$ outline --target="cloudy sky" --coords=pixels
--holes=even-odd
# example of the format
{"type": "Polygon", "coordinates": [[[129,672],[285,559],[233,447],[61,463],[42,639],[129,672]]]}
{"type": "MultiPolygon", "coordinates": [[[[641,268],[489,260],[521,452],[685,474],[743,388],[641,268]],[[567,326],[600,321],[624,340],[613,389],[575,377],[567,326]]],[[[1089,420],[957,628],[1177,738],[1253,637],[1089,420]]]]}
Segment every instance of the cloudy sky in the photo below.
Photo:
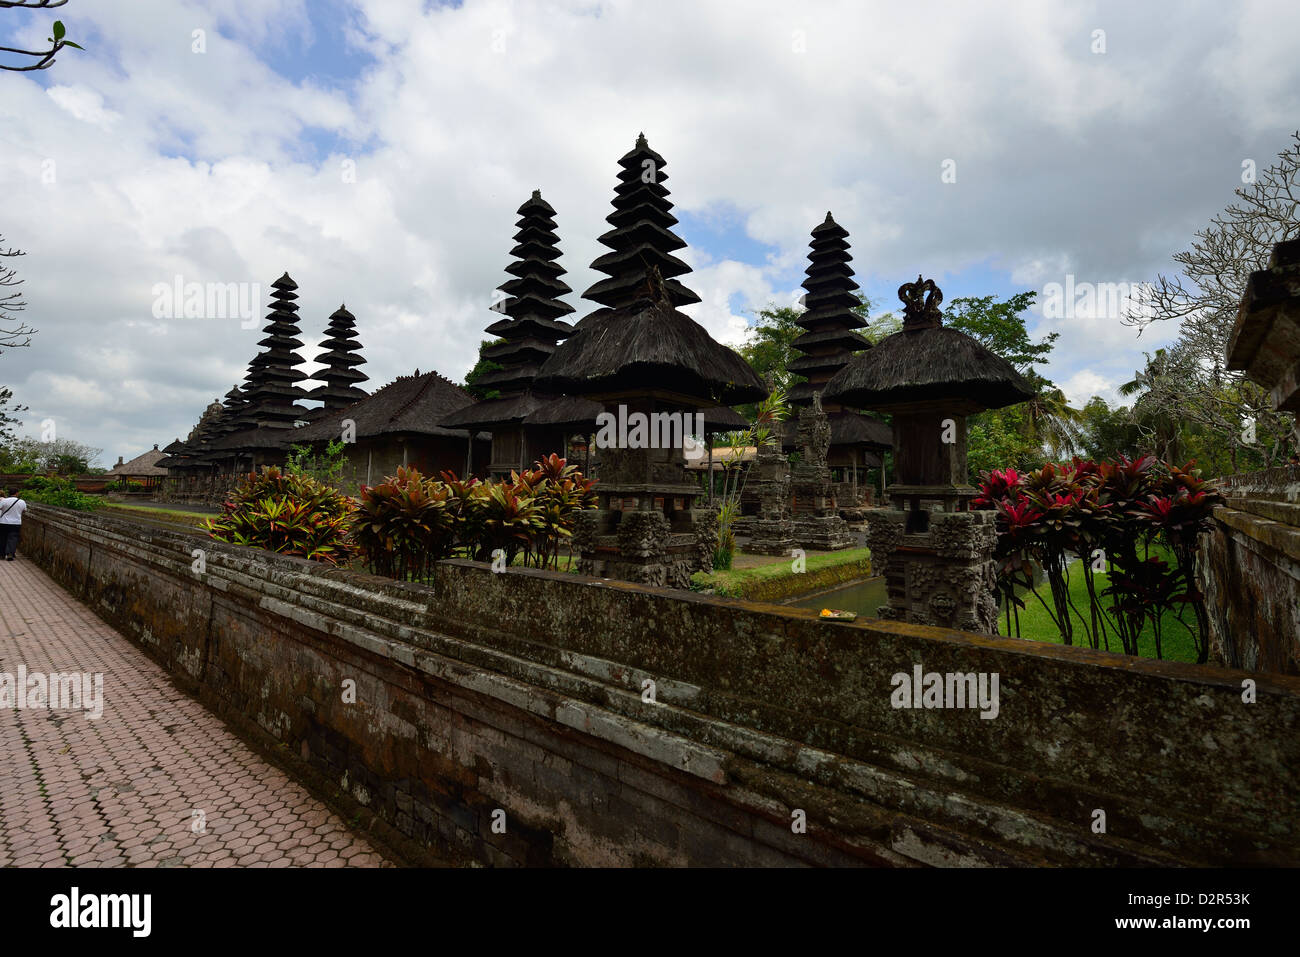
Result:
{"type": "Polygon", "coordinates": [[[1047,373],[1076,401],[1113,392],[1174,329],[1133,330],[1107,309],[1044,317],[1042,295],[1052,284],[1150,281],[1232,197],[1247,159],[1267,167],[1300,123],[1300,4],[1279,3],[823,2],[620,0],[432,3],[420,0],[73,0],[56,11],[0,10],[0,45],[38,48],[57,15],[87,52],[65,51],[49,71],[0,74],[0,237],[28,254],[18,261],[34,345],[0,354],[0,378],[26,406],[25,434],[53,418],[59,434],[103,448],[104,465],[187,434],[205,405],[240,381],[257,345],[271,282],[286,270],[299,285],[305,358],[314,356],[328,316],[343,301],[357,317],[372,389],[419,367],[459,380],[473,363],[495,287],[505,280],[518,206],[538,187],[556,210],[572,304],[582,316],[618,167],[640,130],[663,156],[699,303],[685,310],[723,342],[739,343],[755,308],[792,302],[802,279],[810,231],[830,209],[849,233],[858,279],[881,313],[896,306],[895,289],[921,272],[939,282],[946,297],[1040,292],[1030,328],[1062,333],[1047,373]],[[239,285],[258,300],[255,321],[171,312],[158,291],[177,282],[239,285]]]}

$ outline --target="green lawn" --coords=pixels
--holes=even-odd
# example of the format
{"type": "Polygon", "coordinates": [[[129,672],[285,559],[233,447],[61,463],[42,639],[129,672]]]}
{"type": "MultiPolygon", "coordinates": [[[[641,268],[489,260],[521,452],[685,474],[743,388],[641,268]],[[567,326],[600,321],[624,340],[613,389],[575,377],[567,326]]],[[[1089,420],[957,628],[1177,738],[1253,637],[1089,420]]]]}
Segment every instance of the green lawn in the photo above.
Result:
{"type": "Polygon", "coordinates": [[[104,510],[109,513],[120,512],[132,513],[142,518],[189,526],[197,526],[201,521],[215,517],[217,513],[188,511],[173,509],[166,509],[149,506],[114,503],[105,503],[104,510]]]}
{"type": "MultiPolygon", "coordinates": [[[[1050,607],[1052,601],[1049,587],[1044,583],[1037,587],[1042,601],[1029,592],[1021,596],[1027,607],[1019,610],[1020,637],[1063,644],[1063,638],[1044,604],[1050,607]]],[[[1196,663],[1197,657],[1192,630],[1180,621],[1174,612],[1166,612],[1162,620],[1162,659],[1196,663]]],[[[1073,644],[1088,646],[1083,623],[1089,613],[1089,599],[1083,574],[1077,563],[1070,570],[1070,596],[1075,610],[1071,615],[1075,624],[1073,644]]],[[[1152,626],[1148,623],[1139,639],[1139,653],[1141,657],[1156,658],[1155,640],[1152,626]]],[[[1014,615],[1011,632],[1007,627],[1005,604],[999,615],[999,632],[1014,636],[1014,615]]],[[[1103,640],[1100,649],[1122,653],[1123,647],[1112,630],[1109,650],[1103,640]]],[[[1108,575],[1101,573],[1095,576],[1095,588],[1099,595],[1108,586],[1108,575]]],[[[1172,563],[1172,558],[1162,550],[1153,548],[1152,552],[1172,563]]],[[[1194,617],[1189,610],[1184,612],[1184,619],[1195,627],[1194,617]]]]}
{"type": "Polygon", "coordinates": [[[765,564],[709,573],[697,572],[691,578],[691,589],[697,591],[711,590],[716,595],[766,601],[775,601],[795,595],[870,576],[870,551],[866,547],[830,552],[809,552],[805,558],[806,568],[799,574],[793,570],[793,560],[789,557],[761,557],[765,564]]]}

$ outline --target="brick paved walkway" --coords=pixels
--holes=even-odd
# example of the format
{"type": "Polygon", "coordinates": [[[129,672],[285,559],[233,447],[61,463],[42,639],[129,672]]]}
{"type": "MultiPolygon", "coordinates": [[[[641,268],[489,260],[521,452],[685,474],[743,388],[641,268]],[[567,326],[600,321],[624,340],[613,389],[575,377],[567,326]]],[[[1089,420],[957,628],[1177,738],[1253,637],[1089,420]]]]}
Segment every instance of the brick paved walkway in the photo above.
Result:
{"type": "Polygon", "coordinates": [[[162,669],[20,555],[16,562],[0,562],[0,673],[16,675],[21,664],[30,673],[103,672],[103,715],[98,721],[72,710],[0,708],[0,866],[390,866],[381,856],[303,788],[255,754],[206,709],[173,686],[162,669]]]}

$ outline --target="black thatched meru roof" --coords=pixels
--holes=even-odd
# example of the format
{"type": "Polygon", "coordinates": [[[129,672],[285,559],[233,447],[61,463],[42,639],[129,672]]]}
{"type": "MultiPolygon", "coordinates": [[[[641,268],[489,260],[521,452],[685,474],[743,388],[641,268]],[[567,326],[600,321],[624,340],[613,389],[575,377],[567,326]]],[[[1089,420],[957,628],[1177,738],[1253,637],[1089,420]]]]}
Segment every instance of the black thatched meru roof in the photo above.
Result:
{"type": "Polygon", "coordinates": [[[537,389],[555,394],[597,397],[622,393],[669,394],[690,398],[707,407],[757,401],[767,392],[750,366],[737,353],[716,343],[703,328],[674,307],[701,301],[673,277],[689,273],[689,267],[670,252],[686,245],[669,230],[676,222],[667,199],[663,157],[651,149],[641,133],[633,150],[621,157],[614,209],[608,220],[616,228],[599,239],[616,252],[598,258],[592,265],[611,277],[592,286],[583,297],[603,305],[574,326],[574,332],[541,367],[534,384],[537,389]]]}
{"type": "Polygon", "coordinates": [[[788,371],[806,377],[807,381],[794,384],[789,391],[789,402],[796,406],[812,405],[814,393],[820,391],[833,375],[849,363],[853,353],[870,348],[870,343],[856,331],[867,323],[852,310],[860,304],[853,291],[859,288],[853,278],[847,231],[835,222],[829,210],[824,221],[813,229],[806,278],[802,285],[806,292],[806,311],[795,321],[807,331],[791,342],[791,346],[804,354],[788,363],[788,371]]]}
{"type": "Polygon", "coordinates": [[[498,288],[508,297],[498,308],[507,316],[487,327],[487,332],[504,341],[483,350],[482,357],[499,364],[503,368],[484,374],[475,385],[499,390],[504,397],[527,390],[541,364],[554,351],[556,342],[569,336],[573,328],[558,319],[574,310],[559,299],[572,290],[560,277],[566,272],[557,262],[560,256],[554,208],[541,197],[540,190],[535,190],[529,200],[519,207],[515,245],[510,253],[514,260],[505,270],[515,277],[498,288]]]}
{"type": "Polygon", "coordinates": [[[678,221],[670,212],[674,205],[667,199],[669,192],[663,185],[667,178],[663,157],[649,147],[644,134],[640,134],[633,149],[619,159],[620,171],[613,201],[614,211],[606,219],[615,228],[599,236],[599,242],[613,251],[594,260],[591,267],[610,277],[594,284],[583,294],[584,298],[610,308],[628,306],[635,300],[652,267],[657,269],[671,305],[675,307],[700,302],[699,297],[675,278],[690,273],[690,266],[671,253],[687,244],[671,231],[678,221]]]}
{"type": "Polygon", "coordinates": [[[418,370],[411,376],[402,376],[363,399],[343,409],[333,411],[289,433],[287,442],[324,442],[338,439],[342,433],[344,419],[352,419],[358,441],[389,435],[425,436],[467,440],[479,437],[463,430],[448,427],[443,423],[450,414],[471,404],[473,399],[463,388],[435,372],[420,374],[418,370]]]}
{"type": "MultiPolygon", "coordinates": [[[[517,231],[511,255],[516,259],[505,270],[515,277],[498,288],[508,297],[496,307],[506,316],[488,326],[486,331],[503,341],[482,350],[481,356],[499,364],[503,368],[483,374],[475,385],[498,390],[498,397],[480,401],[451,415],[444,424],[470,428],[490,428],[525,423],[532,414],[545,414],[547,406],[558,400],[533,391],[533,380],[544,361],[555,351],[556,343],[572,334],[573,327],[559,319],[574,310],[559,298],[572,291],[560,277],[566,272],[558,263],[559,254],[554,208],[542,198],[540,190],[534,190],[531,198],[518,209],[517,231]]],[[[548,424],[567,424],[570,416],[583,414],[578,407],[556,409],[548,424]]],[[[599,409],[590,403],[584,404],[592,416],[581,421],[592,422],[599,409]]]]}
{"type": "Polygon", "coordinates": [[[305,397],[305,392],[297,383],[306,378],[306,374],[295,368],[305,361],[293,351],[304,344],[298,339],[296,283],[286,273],[272,285],[274,290],[268,322],[263,331],[267,336],[258,343],[265,349],[251,364],[244,394],[249,403],[242,412],[247,422],[266,427],[290,429],[295,421],[304,417],[308,411],[295,403],[305,397]]]}
{"type": "Polygon", "coordinates": [[[868,351],[859,354],[827,383],[822,399],[853,407],[890,411],[919,403],[949,402],[966,407],[996,408],[1023,402],[1037,393],[1007,360],[993,353],[962,331],[943,327],[939,307],[943,295],[932,280],[918,280],[899,287],[899,299],[905,304],[903,330],[885,338],[868,351]]]}
{"type": "Polygon", "coordinates": [[[596,396],[621,393],[672,394],[692,397],[703,406],[730,405],[761,400],[767,393],[756,373],[738,354],[714,341],[705,329],[673,307],[665,284],[653,266],[634,300],[623,308],[599,310],[580,322],[571,338],[559,346],[539,371],[536,387],[572,395],[596,396]]]}
{"type": "Polygon", "coordinates": [[[355,327],[355,317],[342,305],[329,319],[325,338],[321,342],[317,361],[325,365],[324,369],[316,373],[313,378],[324,383],[305,394],[305,399],[323,402],[322,409],[329,410],[341,408],[366,397],[367,393],[356,385],[369,378],[356,367],[367,362],[360,354],[361,347],[355,327]]]}

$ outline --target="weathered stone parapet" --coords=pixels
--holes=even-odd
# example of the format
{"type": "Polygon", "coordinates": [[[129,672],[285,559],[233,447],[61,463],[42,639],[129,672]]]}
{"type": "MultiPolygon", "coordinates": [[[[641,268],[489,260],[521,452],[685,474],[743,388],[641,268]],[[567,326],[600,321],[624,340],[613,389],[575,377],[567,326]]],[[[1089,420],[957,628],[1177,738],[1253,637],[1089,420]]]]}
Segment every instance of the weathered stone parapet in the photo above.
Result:
{"type": "Polygon", "coordinates": [[[1215,509],[1213,530],[1199,540],[1199,569],[1209,628],[1211,660],[1254,672],[1300,674],[1300,466],[1288,466],[1231,476],[1221,480],[1228,504],[1215,509]]]}
{"type": "Polygon", "coordinates": [[[823,623],[817,613],[533,569],[493,573],[486,563],[439,562],[434,586],[394,582],[109,516],[33,506],[25,518],[23,552],[161,663],[203,702],[297,766],[325,775],[407,836],[488,864],[671,865],[881,864],[1138,866],[1207,864],[1300,865],[1300,678],[1257,675],[1254,704],[1242,702],[1242,672],[901,623],[823,623]],[[892,677],[916,667],[935,673],[999,675],[1000,709],[992,721],[971,710],[897,708],[892,677]],[[1107,833],[1092,833],[1092,808],[1107,809],[1107,833]],[[356,703],[343,703],[338,690],[344,678],[356,681],[356,703]],[[806,811],[807,834],[791,833],[791,811],[806,811]],[[193,573],[192,549],[206,549],[206,573],[193,573]],[[490,827],[497,808],[508,816],[507,834],[490,827]]]}

